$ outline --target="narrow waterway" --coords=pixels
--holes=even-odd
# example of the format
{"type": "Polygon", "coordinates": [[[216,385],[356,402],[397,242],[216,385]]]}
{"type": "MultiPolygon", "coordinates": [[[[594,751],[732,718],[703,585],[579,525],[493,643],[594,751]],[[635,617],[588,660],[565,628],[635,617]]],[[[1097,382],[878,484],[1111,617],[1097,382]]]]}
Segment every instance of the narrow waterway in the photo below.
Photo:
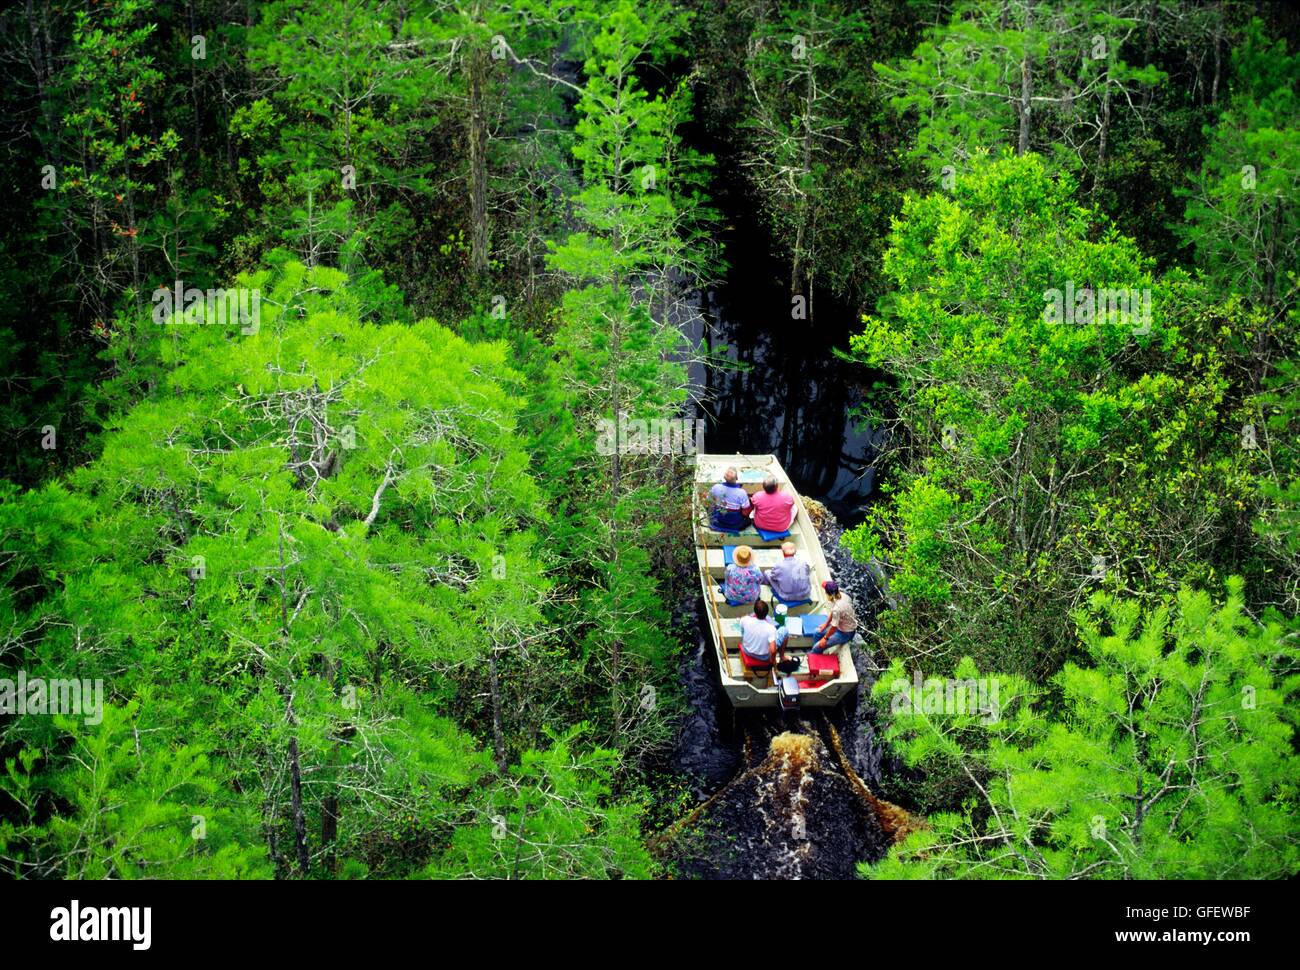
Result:
{"type": "Polygon", "coordinates": [[[668,836],[670,858],[680,876],[688,878],[854,878],[860,863],[880,860],[891,841],[860,787],[880,792],[883,753],[871,705],[865,699],[877,667],[869,644],[878,594],[870,573],[838,547],[841,530],[859,521],[875,490],[873,461],[879,440],[871,428],[860,426],[854,411],[874,373],[836,357],[833,348],[847,349],[849,335],[861,326],[855,311],[822,294],[815,297],[812,320],[792,318],[788,267],[776,256],[741,186],[722,178],[714,195],[727,220],[722,239],[729,269],[722,283],[700,294],[698,316],[685,323],[689,336],[719,354],[718,366],[695,368],[696,414],[706,420],[705,451],[775,454],[803,496],[817,499],[829,510],[820,534],[833,574],[857,605],[866,638],[853,647],[861,693],[829,713],[788,714],[734,710],[719,688],[717,664],[697,586],[692,594],[696,624],[683,634],[694,641],[680,665],[688,707],[673,752],[672,770],[694,796],[695,807],[668,836]]]}
{"type": "Polygon", "coordinates": [[[829,712],[736,711],[720,690],[716,658],[698,591],[689,594],[680,615],[694,617],[693,627],[674,632],[694,640],[679,666],[688,708],[678,732],[671,760],[673,774],[693,795],[695,809],[667,839],[667,855],[680,876],[690,878],[853,879],[859,862],[877,862],[887,851],[891,841],[878,815],[848,774],[880,796],[885,751],[878,739],[877,713],[866,699],[877,670],[870,645],[876,597],[872,576],[837,547],[840,528],[832,518],[819,530],[831,569],[860,608],[867,634],[852,650],[861,679],[860,693],[829,712]]]}
{"type": "Polygon", "coordinates": [[[834,350],[847,350],[850,336],[862,328],[859,312],[822,292],[813,293],[812,318],[794,319],[787,264],[772,253],[775,247],[753,213],[755,204],[735,182],[721,176],[715,183],[715,200],[725,217],[721,237],[728,270],[719,284],[699,294],[700,313],[686,325],[693,343],[702,343],[717,356],[716,366],[697,366],[692,372],[696,413],[706,421],[705,448],[710,453],[738,452],[776,455],[802,495],[821,500],[846,527],[857,523],[875,491],[873,460],[879,443],[878,433],[855,416],[867,385],[880,375],[866,368],[836,357],[834,350]]]}

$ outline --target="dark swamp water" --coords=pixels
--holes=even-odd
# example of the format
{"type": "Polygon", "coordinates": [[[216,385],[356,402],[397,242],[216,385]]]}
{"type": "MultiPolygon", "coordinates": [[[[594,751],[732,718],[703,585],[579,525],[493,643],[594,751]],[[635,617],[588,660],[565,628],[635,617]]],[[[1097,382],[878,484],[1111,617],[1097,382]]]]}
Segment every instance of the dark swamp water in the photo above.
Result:
{"type": "Polygon", "coordinates": [[[723,356],[727,365],[692,369],[696,415],[706,420],[705,450],[712,453],[742,452],[776,455],[802,495],[820,500],[847,526],[860,521],[865,505],[874,493],[877,434],[854,419],[854,410],[861,400],[864,386],[878,375],[862,366],[840,360],[832,351],[847,348],[849,336],[861,327],[857,311],[822,294],[814,294],[815,319],[792,319],[788,264],[772,255],[767,234],[752,216],[741,191],[724,185],[717,198],[728,217],[722,240],[729,269],[721,284],[699,294],[700,313],[685,324],[690,339],[723,356]]]}
{"type": "Polygon", "coordinates": [[[869,643],[878,593],[869,572],[837,547],[842,529],[859,521],[874,492],[875,434],[855,421],[853,411],[873,373],[835,357],[832,348],[847,348],[849,335],[861,326],[855,311],[817,294],[814,320],[792,320],[788,266],[774,256],[766,232],[747,214],[755,210],[740,188],[722,179],[714,198],[727,218],[723,238],[729,269],[721,284],[699,295],[699,315],[683,323],[689,336],[716,350],[725,345],[727,360],[738,366],[695,369],[696,414],[706,420],[705,451],[776,454],[802,494],[819,500],[834,514],[820,536],[833,573],[858,606],[866,638],[854,645],[854,658],[862,680],[859,694],[828,713],[787,714],[733,710],[718,688],[716,663],[697,586],[680,614],[695,619],[674,632],[688,645],[680,667],[688,709],[678,733],[669,770],[696,800],[696,812],[667,836],[665,855],[682,878],[845,879],[855,877],[858,863],[881,859],[891,843],[877,816],[842,768],[833,733],[852,772],[876,794],[880,791],[883,752],[874,715],[865,699],[876,669],[869,643]]]}
{"type": "MultiPolygon", "coordinates": [[[[853,879],[858,862],[882,859],[890,844],[880,820],[850,780],[835,749],[836,739],[850,769],[873,793],[880,795],[885,752],[878,738],[877,716],[864,698],[875,678],[869,631],[852,646],[861,681],[859,695],[826,712],[736,711],[719,689],[716,660],[699,594],[694,592],[679,612],[684,622],[674,634],[692,645],[681,659],[680,672],[687,708],[675,740],[669,770],[694,796],[698,813],[671,835],[666,853],[681,877],[707,879],[853,879]]],[[[836,548],[840,527],[832,521],[821,532],[832,571],[860,608],[865,630],[870,627],[876,590],[869,573],[836,548]]]]}

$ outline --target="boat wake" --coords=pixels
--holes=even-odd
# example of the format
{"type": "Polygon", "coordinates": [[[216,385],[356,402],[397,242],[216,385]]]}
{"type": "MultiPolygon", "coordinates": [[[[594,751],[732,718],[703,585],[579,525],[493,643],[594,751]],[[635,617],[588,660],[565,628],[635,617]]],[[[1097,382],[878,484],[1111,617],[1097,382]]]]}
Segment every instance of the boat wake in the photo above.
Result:
{"type": "Polygon", "coordinates": [[[756,754],[753,764],[739,772],[676,827],[670,852],[680,876],[688,878],[839,879],[855,877],[857,861],[878,861],[891,843],[877,816],[840,769],[838,760],[817,729],[822,714],[782,725],[779,715],[741,712],[744,719],[742,747],[756,754]]]}
{"type": "MultiPolygon", "coordinates": [[[[673,760],[677,772],[696,790],[697,806],[660,835],[655,845],[681,878],[720,879],[845,879],[857,876],[857,863],[883,859],[893,841],[918,822],[900,808],[878,798],[883,753],[870,705],[850,699],[833,711],[788,712],[734,709],[719,688],[715,657],[701,613],[696,647],[683,658],[681,673],[690,713],[679,731],[673,760]]],[[[854,665],[864,673],[861,692],[870,691],[871,658],[855,646],[854,665]]],[[[871,602],[866,587],[861,602],[871,602]]]]}

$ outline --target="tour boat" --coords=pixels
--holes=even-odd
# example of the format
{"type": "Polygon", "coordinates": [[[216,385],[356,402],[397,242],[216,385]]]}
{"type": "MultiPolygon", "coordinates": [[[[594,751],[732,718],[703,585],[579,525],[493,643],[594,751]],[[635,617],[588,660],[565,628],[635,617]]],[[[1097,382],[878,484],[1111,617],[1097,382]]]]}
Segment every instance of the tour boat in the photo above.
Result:
{"type": "Polygon", "coordinates": [[[857,691],[858,677],[848,643],[821,655],[810,655],[817,625],[829,615],[830,604],[821,584],[832,578],[818,536],[803,502],[776,458],[770,455],[697,454],[692,506],[696,549],[707,623],[716,656],[722,690],[736,708],[831,708],[857,691]],[[789,608],[784,617],[778,616],[771,588],[764,584],[761,594],[770,606],[769,619],[787,625],[791,632],[785,646],[785,658],[798,661],[798,667],[788,672],[754,670],[742,660],[740,648],[741,618],[753,612],[752,604],[729,607],[719,588],[735,547],[747,544],[753,551],[752,564],[765,571],[782,558],[781,544],[791,540],[812,566],[812,604],[789,608]],[[738,471],[738,481],[752,497],[769,474],[775,478],[780,490],[794,496],[795,516],[787,537],[764,540],[751,524],[738,534],[716,531],[710,527],[709,491],[731,466],[738,471]]]}

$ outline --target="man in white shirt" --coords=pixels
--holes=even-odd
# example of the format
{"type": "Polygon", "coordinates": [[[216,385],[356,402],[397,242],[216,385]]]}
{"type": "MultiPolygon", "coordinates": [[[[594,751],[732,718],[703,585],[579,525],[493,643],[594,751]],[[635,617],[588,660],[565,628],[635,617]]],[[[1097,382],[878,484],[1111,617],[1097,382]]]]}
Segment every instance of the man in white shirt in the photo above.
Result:
{"type": "Polygon", "coordinates": [[[788,630],[783,627],[779,630],[768,618],[768,603],[759,599],[754,605],[754,613],[741,619],[741,650],[750,660],[769,668],[778,659],[784,660],[784,646],[788,637],[788,630]]]}

